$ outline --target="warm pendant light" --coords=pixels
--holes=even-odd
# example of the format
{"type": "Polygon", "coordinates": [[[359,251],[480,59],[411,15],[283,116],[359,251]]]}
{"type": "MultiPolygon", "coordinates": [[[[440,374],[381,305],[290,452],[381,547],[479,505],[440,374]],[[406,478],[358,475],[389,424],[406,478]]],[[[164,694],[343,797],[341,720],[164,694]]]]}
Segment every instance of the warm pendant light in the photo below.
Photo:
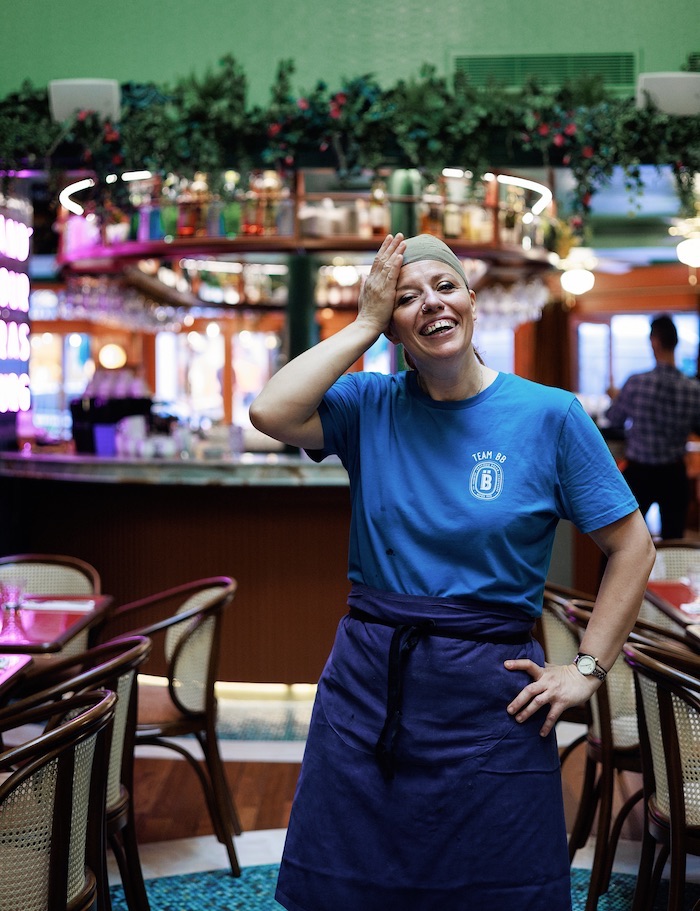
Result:
{"type": "Polygon", "coordinates": [[[589,291],[594,287],[595,281],[595,274],[586,268],[572,268],[563,272],[560,277],[560,281],[563,289],[569,294],[576,296],[581,295],[589,291]]]}
{"type": "Polygon", "coordinates": [[[680,262],[686,265],[690,268],[689,281],[691,285],[697,284],[697,276],[694,271],[700,267],[700,236],[692,236],[679,243],[676,249],[677,256],[680,262]]]}

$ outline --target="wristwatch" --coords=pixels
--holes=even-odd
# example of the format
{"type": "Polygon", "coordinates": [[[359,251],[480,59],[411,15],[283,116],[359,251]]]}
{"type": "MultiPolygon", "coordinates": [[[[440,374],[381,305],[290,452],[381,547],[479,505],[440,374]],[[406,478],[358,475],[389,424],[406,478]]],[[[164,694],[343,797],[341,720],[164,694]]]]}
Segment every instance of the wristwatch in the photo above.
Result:
{"type": "Polygon", "coordinates": [[[590,655],[582,653],[578,653],[573,662],[581,674],[585,676],[594,676],[601,680],[605,680],[607,673],[598,663],[596,658],[590,655]]]}

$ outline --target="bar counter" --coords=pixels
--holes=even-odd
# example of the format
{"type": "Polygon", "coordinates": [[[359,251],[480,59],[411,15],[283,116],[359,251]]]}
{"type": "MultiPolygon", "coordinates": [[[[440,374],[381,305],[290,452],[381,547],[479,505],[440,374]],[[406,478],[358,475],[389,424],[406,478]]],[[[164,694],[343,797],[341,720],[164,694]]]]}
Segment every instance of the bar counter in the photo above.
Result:
{"type": "Polygon", "coordinates": [[[255,682],[316,682],[331,646],[338,621],[347,608],[347,553],[350,501],[347,475],[338,461],[327,460],[318,466],[305,457],[277,454],[245,455],[224,460],[134,459],[15,452],[0,454],[0,553],[63,553],[81,557],[96,566],[102,577],[102,589],[119,604],[196,578],[217,575],[235,576],[240,586],[227,616],[221,650],[220,678],[225,680],[255,682]]]}
{"type": "Polygon", "coordinates": [[[0,476],[7,477],[117,484],[122,483],[174,485],[264,486],[269,485],[294,486],[348,486],[348,475],[338,460],[330,457],[318,465],[307,458],[276,453],[260,455],[248,453],[223,459],[179,458],[128,458],[65,454],[11,453],[0,453],[0,476]]]}

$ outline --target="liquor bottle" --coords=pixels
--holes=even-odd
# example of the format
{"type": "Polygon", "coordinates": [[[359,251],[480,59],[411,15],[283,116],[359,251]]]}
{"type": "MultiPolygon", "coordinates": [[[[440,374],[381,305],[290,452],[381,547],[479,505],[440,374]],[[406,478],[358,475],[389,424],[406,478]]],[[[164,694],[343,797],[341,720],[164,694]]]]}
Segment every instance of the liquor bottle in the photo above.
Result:
{"type": "Polygon", "coordinates": [[[219,194],[214,194],[206,210],[206,234],[210,237],[220,237],[224,235],[224,219],[223,217],[224,205],[219,194]]]}
{"type": "Polygon", "coordinates": [[[276,219],[276,230],[278,235],[283,236],[292,236],[294,233],[294,204],[289,187],[281,187],[280,196],[276,219]]]}
{"type": "Polygon", "coordinates": [[[224,176],[223,197],[223,228],[225,236],[230,237],[237,237],[241,232],[241,204],[237,187],[240,177],[240,173],[230,170],[225,172],[224,176]]]}
{"type": "Polygon", "coordinates": [[[207,232],[206,219],[207,208],[210,198],[207,174],[203,172],[196,172],[191,186],[195,207],[195,235],[200,236],[205,236],[207,232]]]}
{"type": "Polygon", "coordinates": [[[370,191],[369,214],[369,219],[372,236],[377,237],[383,237],[389,232],[390,220],[390,213],[389,209],[385,182],[377,178],[373,183],[370,191]]]}
{"type": "Polygon", "coordinates": [[[362,238],[368,238],[372,236],[372,227],[370,222],[369,209],[369,205],[365,199],[357,199],[355,205],[355,210],[357,230],[358,236],[362,238]]]}
{"type": "Polygon", "coordinates": [[[443,221],[444,229],[444,236],[447,238],[460,238],[462,231],[462,217],[459,205],[455,202],[446,202],[444,209],[444,217],[443,221]]]}
{"type": "Polygon", "coordinates": [[[405,237],[411,237],[417,233],[419,216],[418,207],[422,186],[422,179],[419,171],[415,169],[396,169],[391,176],[389,183],[389,193],[392,198],[390,203],[391,217],[391,233],[395,234],[399,232],[403,233],[405,237]]]}
{"type": "Polygon", "coordinates": [[[178,237],[191,237],[195,235],[198,221],[198,215],[197,204],[189,186],[185,184],[177,200],[178,211],[177,226],[176,232],[178,237]]]}
{"type": "Polygon", "coordinates": [[[421,202],[421,220],[420,233],[424,233],[431,234],[438,237],[442,237],[443,231],[443,223],[442,212],[444,200],[436,184],[430,184],[425,187],[421,202]]]}

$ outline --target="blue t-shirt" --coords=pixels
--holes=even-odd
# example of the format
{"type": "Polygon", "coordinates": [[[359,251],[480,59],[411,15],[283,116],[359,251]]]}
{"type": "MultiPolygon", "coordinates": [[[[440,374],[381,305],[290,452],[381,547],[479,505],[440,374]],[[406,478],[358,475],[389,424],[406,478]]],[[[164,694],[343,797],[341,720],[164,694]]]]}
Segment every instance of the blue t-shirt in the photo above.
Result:
{"type": "Polygon", "coordinates": [[[504,373],[478,395],[463,401],[437,402],[422,392],[412,371],[397,374],[353,373],[341,377],[326,394],[319,408],[324,434],[324,450],[310,455],[317,459],[336,453],[349,473],[352,504],[348,578],[380,590],[446,598],[467,596],[490,604],[509,605],[537,617],[558,520],[568,518],[584,533],[601,528],[633,512],[637,506],[602,437],[573,394],[504,373]]]}

